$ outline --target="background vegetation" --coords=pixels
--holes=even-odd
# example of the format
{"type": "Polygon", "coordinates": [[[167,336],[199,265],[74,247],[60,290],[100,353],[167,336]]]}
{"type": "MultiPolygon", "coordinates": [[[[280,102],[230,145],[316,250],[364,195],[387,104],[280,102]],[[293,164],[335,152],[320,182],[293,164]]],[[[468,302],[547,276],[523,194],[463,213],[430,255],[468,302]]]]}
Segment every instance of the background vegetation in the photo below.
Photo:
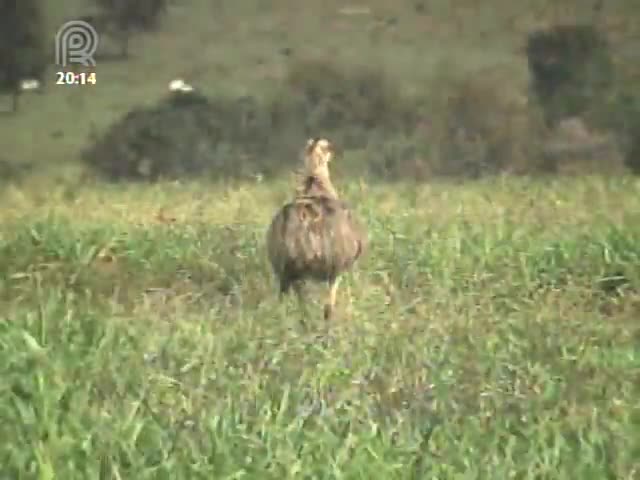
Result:
{"type": "MultiPolygon", "coordinates": [[[[46,15],[49,39],[65,19],[88,15],[102,33],[97,84],[79,88],[54,85],[55,67],[48,69],[46,95],[26,97],[20,115],[3,119],[2,140],[4,161],[26,163],[41,171],[44,165],[76,167],[81,156],[92,172],[114,178],[179,177],[204,171],[213,178],[281,174],[298,154],[301,136],[329,134],[346,152],[345,171],[385,180],[442,176],[478,176],[500,172],[518,173],[599,172],[637,170],[638,88],[638,11],[620,0],[590,4],[567,0],[559,4],[532,0],[519,7],[458,3],[455,7],[443,2],[402,2],[392,7],[372,2],[357,6],[332,1],[304,12],[291,11],[286,1],[265,5],[250,3],[241,8],[225,2],[194,1],[186,3],[146,0],[135,2],[75,0],[46,15]],[[175,78],[183,78],[202,95],[184,102],[168,98],[167,84],[175,78]],[[557,126],[563,118],[579,116],[585,131],[573,136],[557,126]],[[128,58],[113,57],[123,37],[128,38],[128,58]],[[32,131],[40,132],[38,144],[25,150],[32,131]]],[[[19,53],[24,62],[41,66],[37,56],[19,53]]],[[[21,74],[36,75],[32,67],[21,74]]]]}
{"type": "MultiPolygon", "coordinates": [[[[581,1],[414,2],[347,4],[331,0],[302,7],[287,1],[193,1],[136,3],[136,23],[127,18],[128,57],[119,57],[118,21],[104,28],[95,86],[55,86],[55,66],[47,68],[43,95],[21,94],[18,111],[0,117],[0,370],[0,478],[426,478],[635,479],[640,477],[640,181],[633,174],[638,156],[638,7],[622,0],[587,6],[581,1]],[[263,235],[272,214],[291,194],[289,174],[308,135],[328,135],[341,147],[334,169],[337,186],[369,227],[371,250],[340,291],[337,321],[325,326],[317,306],[303,328],[295,300],[279,304],[263,250],[263,235]],[[542,48],[565,42],[552,26],[567,23],[595,24],[603,37],[586,39],[559,61],[528,38],[530,31],[546,29],[542,48]],[[532,76],[532,57],[564,83],[564,93],[545,96],[532,76]],[[182,77],[198,90],[195,95],[169,95],[167,84],[182,77]],[[157,23],[139,18],[157,7],[157,23]]],[[[127,4],[76,0],[43,11],[49,39],[64,20],[82,15],[102,16],[127,4]]],[[[0,45],[5,71],[16,53],[0,45]]],[[[4,91],[15,91],[10,77],[4,91]]]]}

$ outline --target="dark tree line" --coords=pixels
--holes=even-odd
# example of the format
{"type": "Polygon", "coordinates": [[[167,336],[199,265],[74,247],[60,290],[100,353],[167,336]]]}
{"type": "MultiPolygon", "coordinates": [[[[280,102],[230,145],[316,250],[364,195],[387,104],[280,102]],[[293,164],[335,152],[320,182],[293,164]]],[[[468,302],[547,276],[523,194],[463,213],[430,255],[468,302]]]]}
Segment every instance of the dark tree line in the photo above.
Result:
{"type": "MultiPolygon", "coordinates": [[[[19,97],[21,92],[20,83],[22,79],[36,79],[42,82],[48,67],[53,64],[53,32],[48,31],[45,21],[45,7],[47,0],[0,0],[0,94],[9,95],[13,98],[13,112],[17,110],[19,97]]],[[[152,30],[157,26],[159,18],[167,9],[167,0],[93,0],[99,11],[98,15],[82,16],[82,11],[74,18],[88,20],[101,35],[115,35],[122,43],[121,56],[128,57],[129,37],[135,32],[152,30]]]]}
{"type": "Polygon", "coordinates": [[[20,91],[20,81],[25,78],[33,78],[42,80],[48,64],[47,57],[46,31],[44,23],[41,0],[0,0],[0,92],[13,95],[13,111],[17,110],[20,91]]]}

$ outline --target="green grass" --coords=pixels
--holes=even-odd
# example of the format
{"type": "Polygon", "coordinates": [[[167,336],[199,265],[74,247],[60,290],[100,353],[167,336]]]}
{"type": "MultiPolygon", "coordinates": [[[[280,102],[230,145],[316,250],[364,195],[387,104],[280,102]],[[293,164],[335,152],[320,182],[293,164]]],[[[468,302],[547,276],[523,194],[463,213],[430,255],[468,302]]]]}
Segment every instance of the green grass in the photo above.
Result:
{"type": "Polygon", "coordinates": [[[263,248],[263,234],[271,214],[288,194],[285,184],[102,186],[74,189],[61,184],[39,199],[34,185],[4,190],[0,246],[1,310],[0,323],[0,466],[5,478],[427,478],[634,479],[640,470],[640,331],[637,319],[640,312],[640,184],[637,180],[585,178],[578,180],[495,180],[464,185],[386,186],[341,184],[346,198],[363,198],[356,208],[370,229],[371,249],[355,273],[344,280],[336,321],[325,326],[319,305],[313,306],[304,326],[295,299],[279,304],[263,248]]]}

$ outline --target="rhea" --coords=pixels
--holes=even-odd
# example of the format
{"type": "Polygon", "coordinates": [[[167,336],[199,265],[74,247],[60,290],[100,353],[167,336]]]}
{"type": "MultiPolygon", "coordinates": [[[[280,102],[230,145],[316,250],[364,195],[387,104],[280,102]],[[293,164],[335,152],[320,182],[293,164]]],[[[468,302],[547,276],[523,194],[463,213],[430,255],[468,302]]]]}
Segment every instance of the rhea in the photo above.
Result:
{"type": "Polygon", "coordinates": [[[333,316],[339,282],[342,274],[352,269],[357,260],[362,256],[367,241],[366,232],[345,201],[341,200],[331,181],[329,170],[329,165],[335,154],[335,148],[326,138],[313,138],[308,140],[304,150],[304,165],[299,177],[294,199],[279,209],[273,218],[267,233],[267,251],[273,271],[278,280],[281,299],[293,288],[302,302],[301,289],[307,280],[327,283],[328,293],[324,308],[324,318],[328,320],[333,316]]]}

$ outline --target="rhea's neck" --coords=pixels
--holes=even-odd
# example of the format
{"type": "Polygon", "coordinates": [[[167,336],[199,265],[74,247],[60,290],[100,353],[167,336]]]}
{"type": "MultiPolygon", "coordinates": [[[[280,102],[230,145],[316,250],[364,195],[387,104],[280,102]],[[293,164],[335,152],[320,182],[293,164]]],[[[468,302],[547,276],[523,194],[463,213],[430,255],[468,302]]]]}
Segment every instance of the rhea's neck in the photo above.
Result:
{"type": "Polygon", "coordinates": [[[330,179],[328,172],[324,173],[306,173],[302,178],[299,186],[296,193],[300,196],[327,196],[337,198],[338,195],[330,179]]]}

